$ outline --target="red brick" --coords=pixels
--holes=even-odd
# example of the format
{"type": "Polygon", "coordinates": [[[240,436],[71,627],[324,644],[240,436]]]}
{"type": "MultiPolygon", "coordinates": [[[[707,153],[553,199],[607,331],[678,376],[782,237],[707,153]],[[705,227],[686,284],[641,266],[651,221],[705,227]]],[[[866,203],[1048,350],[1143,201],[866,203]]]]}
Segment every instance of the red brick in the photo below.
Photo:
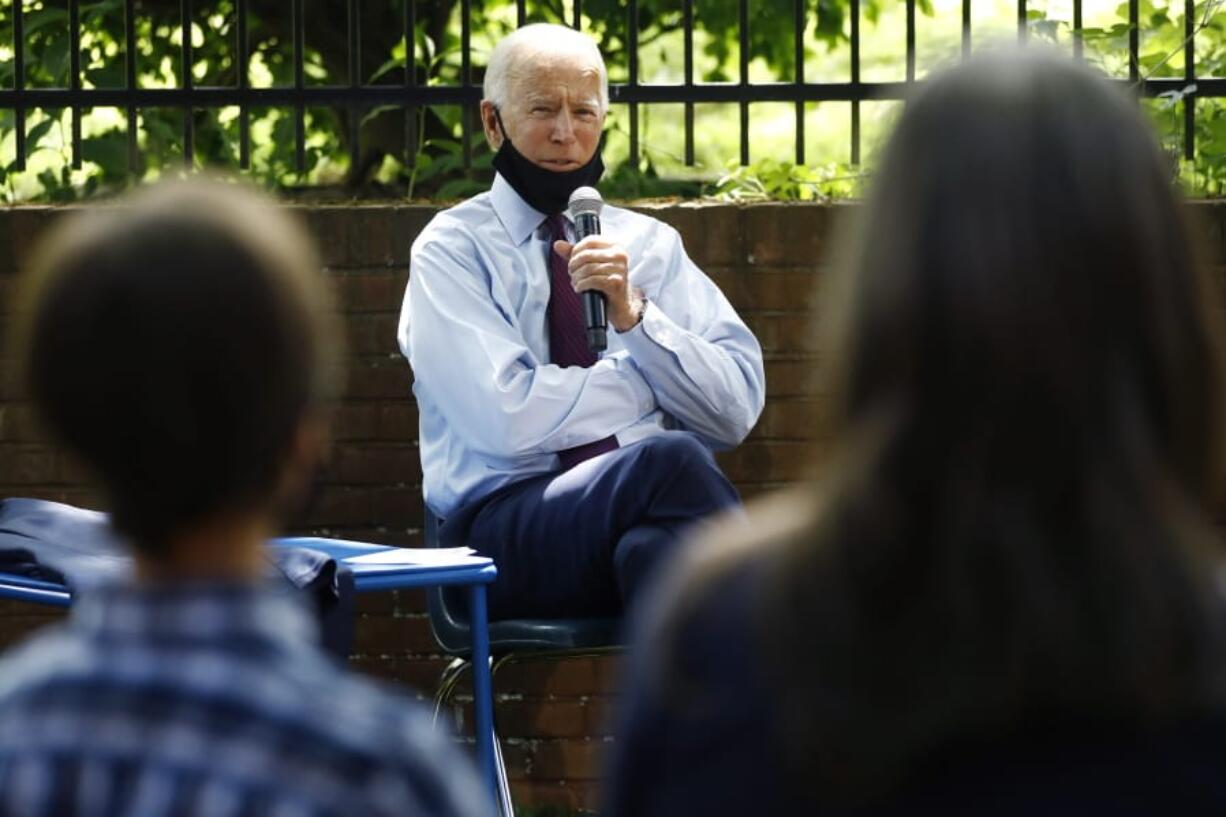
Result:
{"type": "Polygon", "coordinates": [[[315,239],[325,266],[337,268],[382,265],[404,265],[408,263],[409,251],[413,236],[404,235],[403,223],[396,208],[384,205],[368,206],[343,205],[339,206],[316,206],[299,210],[306,218],[308,229],[315,239]]]}
{"type": "Polygon", "coordinates": [[[41,236],[44,230],[56,219],[61,212],[73,210],[78,208],[55,208],[43,206],[22,206],[11,208],[6,208],[0,226],[0,270],[11,272],[22,270],[32,247],[41,236]]]}
{"type": "Polygon", "coordinates": [[[390,526],[420,528],[423,523],[424,508],[420,486],[416,484],[395,486],[379,487],[372,490],[370,495],[371,505],[371,520],[390,526]]]}
{"type": "Polygon", "coordinates": [[[816,442],[779,442],[748,440],[736,449],[718,454],[718,461],[729,478],[735,482],[795,481],[805,479],[811,475],[822,449],[816,442]]]}
{"type": "Polygon", "coordinates": [[[420,547],[422,540],[420,529],[369,526],[355,527],[325,527],[315,528],[300,526],[294,526],[288,530],[287,535],[315,536],[402,547],[420,547]]]}
{"type": "Polygon", "coordinates": [[[6,358],[8,343],[4,336],[0,336],[0,401],[18,401],[28,399],[24,392],[24,386],[17,380],[15,363],[10,359],[6,358]]]}
{"type": "MultiPolygon", "coordinates": [[[[371,312],[347,316],[344,324],[348,353],[354,355],[367,355],[384,354],[390,356],[400,355],[397,338],[398,322],[398,314],[390,312],[371,312]]],[[[407,368],[407,362],[401,362],[407,368]]]]}
{"type": "Polygon", "coordinates": [[[742,317],[758,339],[765,353],[810,354],[822,351],[828,343],[828,338],[819,329],[809,314],[803,313],[748,313],[742,317]]]}
{"type": "Polygon", "coordinates": [[[0,442],[31,442],[46,443],[51,440],[50,435],[37,419],[31,405],[27,403],[0,403],[0,442]]]}
{"type": "Polygon", "coordinates": [[[535,750],[535,745],[522,739],[510,738],[502,738],[500,744],[508,778],[512,782],[527,779],[531,773],[532,756],[535,750]]]}
{"type": "Polygon", "coordinates": [[[358,656],[349,658],[349,666],[354,670],[370,676],[399,684],[416,697],[427,699],[432,698],[440,676],[450,660],[445,658],[416,658],[412,659],[358,656]]]}
{"type": "Polygon", "coordinates": [[[781,397],[767,400],[763,413],[752,434],[752,438],[768,440],[808,440],[821,439],[828,436],[830,404],[828,400],[781,397]]]}
{"type": "Polygon", "coordinates": [[[816,310],[824,290],[825,277],[814,269],[801,271],[770,269],[753,269],[744,273],[742,289],[736,303],[742,312],[763,311],[777,311],[811,313],[816,310]]]}
{"type": "Polygon", "coordinates": [[[736,205],[701,203],[681,203],[677,204],[638,206],[636,209],[672,225],[680,232],[687,254],[700,267],[740,264],[744,262],[744,241],[742,209],[736,205]]]}
{"type": "Polygon", "coordinates": [[[748,301],[748,296],[746,292],[746,272],[740,267],[710,267],[705,270],[708,276],[730,302],[737,306],[738,310],[743,312],[744,306],[748,301]]]}
{"type": "Polygon", "coordinates": [[[425,590],[421,589],[414,589],[410,590],[401,590],[396,592],[397,604],[397,612],[404,613],[425,612],[427,608],[425,590]]]}
{"type": "Polygon", "coordinates": [[[363,357],[350,360],[347,368],[345,396],[350,399],[377,399],[386,398],[412,401],[412,374],[408,363],[398,353],[394,355],[386,354],[375,357],[363,357]]]}
{"type": "Polygon", "coordinates": [[[744,227],[748,254],[742,260],[751,265],[812,267],[824,260],[827,250],[831,208],[801,205],[772,203],[748,205],[744,210],[744,227]]]}
{"type": "Polygon", "coordinates": [[[587,734],[587,706],[583,701],[570,699],[558,700],[534,698],[530,699],[500,701],[497,707],[497,721],[500,734],[509,737],[532,738],[548,738],[581,737],[587,734]]]}
{"type": "Polygon", "coordinates": [[[420,490],[416,485],[404,486],[363,485],[359,486],[325,484],[319,490],[305,516],[299,516],[298,523],[311,527],[359,526],[374,524],[405,527],[420,526],[422,519],[422,502],[420,490]]]}
{"type": "Polygon", "coordinates": [[[331,278],[338,306],[343,312],[351,314],[398,311],[402,305],[407,278],[407,270],[378,268],[374,270],[340,271],[332,273],[331,278]]]}
{"type": "Polygon", "coordinates": [[[332,438],[338,441],[374,441],[407,442],[417,438],[418,426],[418,415],[415,403],[410,398],[394,401],[378,401],[346,402],[337,407],[333,415],[332,438]]]}
{"type": "Polygon", "coordinates": [[[500,693],[519,692],[534,696],[573,696],[597,694],[614,691],[618,654],[596,658],[535,658],[528,656],[501,666],[495,680],[495,687],[500,693]]]}
{"type": "Polygon", "coordinates": [[[552,808],[570,812],[576,811],[583,813],[592,812],[601,807],[600,783],[591,781],[554,781],[512,780],[511,785],[512,800],[517,807],[552,808]]]}
{"type": "Polygon", "coordinates": [[[395,613],[398,607],[398,600],[396,596],[396,591],[378,591],[355,594],[355,612],[360,616],[364,614],[380,614],[389,615],[395,613]]]}
{"type": "MultiPolygon", "coordinates": [[[[16,308],[14,301],[18,288],[18,277],[11,271],[0,270],[0,317],[11,314],[16,308]]],[[[4,349],[0,348],[1,355],[4,349]]]]}
{"type": "Polygon", "coordinates": [[[535,742],[529,762],[528,775],[531,779],[552,780],[596,780],[601,778],[612,743],[601,739],[565,738],[535,742]]]}
{"type": "Polygon", "coordinates": [[[339,444],[334,449],[333,458],[326,471],[325,480],[338,484],[420,484],[421,474],[419,451],[414,445],[366,444],[339,444]]]}
{"type": "Polygon", "coordinates": [[[400,657],[425,655],[430,656],[438,655],[441,651],[430,632],[428,619],[424,616],[402,617],[364,614],[359,616],[355,624],[353,651],[354,655],[400,657]]]}
{"type": "Polygon", "coordinates": [[[617,714],[617,699],[610,697],[592,697],[585,700],[584,704],[585,725],[583,734],[594,737],[613,735],[617,714]]]}
{"type": "Polygon", "coordinates": [[[0,484],[23,485],[54,484],[60,483],[63,470],[60,463],[61,457],[58,450],[48,445],[30,444],[0,444],[0,484]]]}
{"type": "Polygon", "coordinates": [[[355,598],[355,609],[358,614],[368,613],[373,614],[408,616],[425,612],[426,608],[423,589],[366,592],[358,594],[355,598]]]}
{"type": "Polygon", "coordinates": [[[766,359],[765,370],[768,394],[767,404],[780,397],[829,395],[830,391],[827,376],[829,363],[815,357],[795,359],[766,359]]]}

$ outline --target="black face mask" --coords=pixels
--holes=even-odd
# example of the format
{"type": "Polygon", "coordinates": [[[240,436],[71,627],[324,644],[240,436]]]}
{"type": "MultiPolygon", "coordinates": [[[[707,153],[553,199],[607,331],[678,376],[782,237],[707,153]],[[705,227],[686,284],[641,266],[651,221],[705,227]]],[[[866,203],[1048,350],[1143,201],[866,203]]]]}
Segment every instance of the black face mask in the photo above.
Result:
{"type": "Polygon", "coordinates": [[[581,186],[595,186],[604,171],[601,155],[603,140],[588,163],[576,169],[567,171],[553,171],[537,165],[522,155],[512,144],[503,125],[499,112],[495,108],[495,115],[504,139],[493,160],[493,166],[507,181],[521,198],[536,210],[547,215],[554,215],[567,209],[571,193],[581,186]]]}

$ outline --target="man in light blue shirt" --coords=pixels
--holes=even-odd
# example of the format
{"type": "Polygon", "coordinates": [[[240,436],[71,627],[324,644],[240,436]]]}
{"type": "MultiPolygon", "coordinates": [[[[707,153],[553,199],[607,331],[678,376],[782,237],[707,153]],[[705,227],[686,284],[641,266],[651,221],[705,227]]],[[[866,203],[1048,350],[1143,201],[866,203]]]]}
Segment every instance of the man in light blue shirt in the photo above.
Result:
{"type": "Polygon", "coordinates": [[[676,230],[646,215],[608,206],[602,211],[602,234],[574,243],[574,226],[563,212],[574,188],[595,184],[603,170],[598,149],[607,106],[607,76],[602,58],[590,38],[562,26],[532,25],[505,38],[492,52],[480,112],[498,172],[491,190],[437,215],[413,244],[410,281],[401,315],[399,342],[414,371],[427,506],[443,519],[442,539],[466,543],[497,560],[500,576],[490,598],[493,616],[601,615],[621,611],[692,521],[738,504],[737,494],[715,463],[710,450],[738,445],[762,412],[765,388],[760,346],[717,287],[688,259],[676,230]],[[587,351],[579,318],[579,291],[603,292],[608,303],[608,348],[599,357],[587,351]]]}

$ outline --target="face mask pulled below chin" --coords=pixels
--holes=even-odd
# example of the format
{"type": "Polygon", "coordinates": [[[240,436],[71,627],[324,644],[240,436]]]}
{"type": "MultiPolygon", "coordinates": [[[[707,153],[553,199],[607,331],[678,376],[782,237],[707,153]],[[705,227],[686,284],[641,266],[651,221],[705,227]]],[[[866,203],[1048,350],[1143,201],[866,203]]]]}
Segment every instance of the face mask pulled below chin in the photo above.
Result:
{"type": "Polygon", "coordinates": [[[504,134],[503,141],[493,160],[493,166],[507,181],[520,197],[536,210],[546,215],[554,215],[567,209],[571,193],[581,186],[595,186],[605,170],[601,156],[604,139],[592,158],[584,166],[568,171],[554,171],[538,166],[519,152],[504,134]]]}

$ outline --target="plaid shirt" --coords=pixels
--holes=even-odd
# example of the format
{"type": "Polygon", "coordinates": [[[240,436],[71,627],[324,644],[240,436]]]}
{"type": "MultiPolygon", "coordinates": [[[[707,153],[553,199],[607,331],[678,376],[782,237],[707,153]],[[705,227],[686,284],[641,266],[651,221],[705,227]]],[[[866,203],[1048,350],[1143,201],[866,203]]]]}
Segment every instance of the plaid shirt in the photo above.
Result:
{"type": "Polygon", "coordinates": [[[203,586],[156,589],[108,588],[80,596],[66,625],[38,635],[0,662],[0,815],[230,816],[321,817],[325,815],[489,815],[491,802],[465,757],[412,705],[347,672],[318,648],[316,624],[296,600],[267,588],[203,586]]]}

